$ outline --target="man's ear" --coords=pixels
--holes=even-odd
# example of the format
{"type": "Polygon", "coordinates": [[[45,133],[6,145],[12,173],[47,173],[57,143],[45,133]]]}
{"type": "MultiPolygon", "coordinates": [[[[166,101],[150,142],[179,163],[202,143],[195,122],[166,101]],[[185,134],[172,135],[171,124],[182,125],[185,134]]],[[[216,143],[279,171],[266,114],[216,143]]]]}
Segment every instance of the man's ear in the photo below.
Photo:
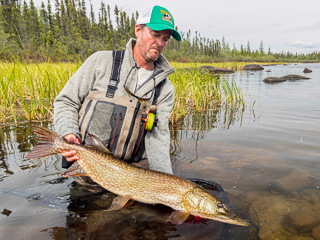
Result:
{"type": "Polygon", "coordinates": [[[135,27],[135,34],[137,38],[139,38],[141,34],[142,29],[140,24],[136,24],[135,27]]]}

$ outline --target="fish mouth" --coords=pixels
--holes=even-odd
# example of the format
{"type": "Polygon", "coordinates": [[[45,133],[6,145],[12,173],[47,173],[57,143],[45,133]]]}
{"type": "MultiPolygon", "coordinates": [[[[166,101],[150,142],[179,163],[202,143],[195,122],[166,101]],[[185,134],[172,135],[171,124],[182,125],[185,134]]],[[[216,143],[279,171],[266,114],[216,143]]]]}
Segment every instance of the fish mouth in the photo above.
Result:
{"type": "Polygon", "coordinates": [[[237,217],[233,219],[228,219],[225,221],[222,220],[222,222],[224,222],[230,224],[242,226],[248,226],[251,224],[248,221],[237,217]]]}
{"type": "Polygon", "coordinates": [[[248,226],[251,224],[248,221],[240,218],[236,215],[232,213],[230,213],[226,215],[222,215],[214,216],[210,219],[215,220],[221,222],[235,225],[244,226],[248,226]]]}

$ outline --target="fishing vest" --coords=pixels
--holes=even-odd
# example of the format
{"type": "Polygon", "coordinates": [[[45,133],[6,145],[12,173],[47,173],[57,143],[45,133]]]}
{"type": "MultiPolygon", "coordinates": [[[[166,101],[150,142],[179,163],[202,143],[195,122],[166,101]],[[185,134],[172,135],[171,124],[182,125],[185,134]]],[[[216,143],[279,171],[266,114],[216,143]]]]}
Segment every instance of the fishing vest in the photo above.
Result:
{"type": "MultiPolygon", "coordinates": [[[[150,112],[150,107],[147,101],[139,101],[138,99],[115,95],[119,81],[119,75],[125,51],[113,51],[113,67],[107,91],[91,91],[85,99],[79,113],[79,127],[82,140],[80,141],[85,142],[86,133],[92,134],[98,137],[102,142],[113,154],[117,158],[131,162],[136,162],[140,160],[144,151],[144,138],[147,131],[151,131],[153,127],[157,125],[157,120],[155,116],[155,110],[150,112]]],[[[159,95],[163,81],[155,87],[153,105],[159,95]]]]}

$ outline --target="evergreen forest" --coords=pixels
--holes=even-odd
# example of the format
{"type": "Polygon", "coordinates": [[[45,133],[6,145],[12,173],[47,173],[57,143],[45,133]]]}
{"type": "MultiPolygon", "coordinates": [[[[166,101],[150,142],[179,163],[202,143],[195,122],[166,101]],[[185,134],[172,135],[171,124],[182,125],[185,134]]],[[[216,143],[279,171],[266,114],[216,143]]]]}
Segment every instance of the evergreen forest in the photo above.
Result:
{"type": "MultiPolygon", "coordinates": [[[[46,4],[42,3],[39,9],[32,0],[28,2],[19,0],[0,0],[0,60],[9,60],[16,57],[21,61],[30,61],[43,62],[48,60],[53,62],[62,61],[82,61],[96,51],[105,50],[124,49],[128,40],[134,36],[134,27],[139,12],[129,15],[116,5],[114,9],[102,2],[98,13],[94,12],[92,4],[88,10],[85,0],[49,0],[46,4]]],[[[241,45],[238,50],[235,45],[231,47],[224,37],[220,40],[203,37],[199,32],[180,32],[183,38],[181,42],[170,41],[163,55],[171,61],[184,62],[215,62],[234,61],[238,62],[245,61],[271,62],[284,61],[301,61],[308,62],[320,60],[320,51],[307,54],[301,54],[288,52],[274,53],[270,48],[266,50],[261,40],[259,49],[251,49],[249,40],[245,46],[241,45]]]]}

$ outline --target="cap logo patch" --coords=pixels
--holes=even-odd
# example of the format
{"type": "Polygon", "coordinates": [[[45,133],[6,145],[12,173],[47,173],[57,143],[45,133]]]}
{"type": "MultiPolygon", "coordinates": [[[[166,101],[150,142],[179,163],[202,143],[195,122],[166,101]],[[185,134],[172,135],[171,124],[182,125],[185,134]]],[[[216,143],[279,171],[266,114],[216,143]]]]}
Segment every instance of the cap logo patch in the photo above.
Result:
{"type": "Polygon", "coordinates": [[[169,12],[162,10],[160,10],[162,15],[162,20],[166,21],[173,25],[172,18],[172,17],[169,12]]]}

